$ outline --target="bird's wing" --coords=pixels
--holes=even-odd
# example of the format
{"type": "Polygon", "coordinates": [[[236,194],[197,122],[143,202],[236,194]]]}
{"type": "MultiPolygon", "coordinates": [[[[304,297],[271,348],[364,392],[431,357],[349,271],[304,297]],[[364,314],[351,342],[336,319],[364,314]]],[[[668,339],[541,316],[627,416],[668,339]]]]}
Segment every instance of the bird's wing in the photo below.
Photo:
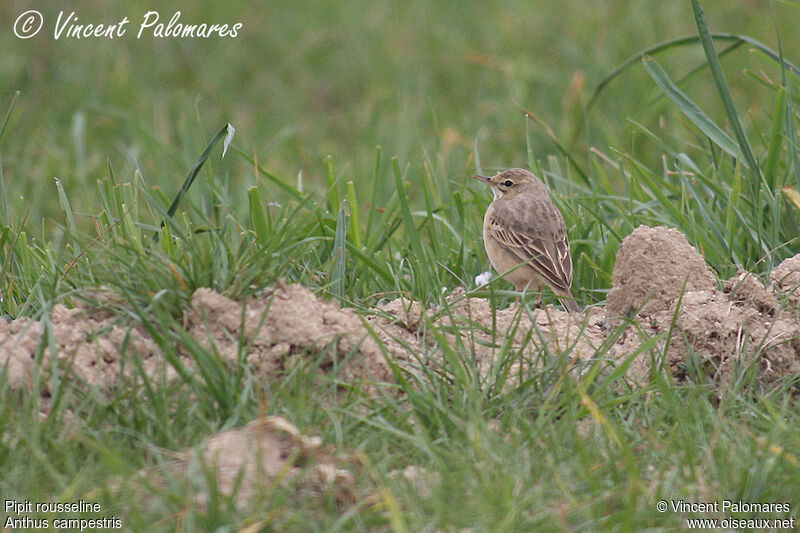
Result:
{"type": "Polygon", "coordinates": [[[566,234],[562,231],[555,235],[533,235],[500,225],[495,218],[490,218],[487,230],[492,237],[510,253],[542,276],[556,292],[568,293],[572,282],[573,272],[569,245],[566,234]]]}

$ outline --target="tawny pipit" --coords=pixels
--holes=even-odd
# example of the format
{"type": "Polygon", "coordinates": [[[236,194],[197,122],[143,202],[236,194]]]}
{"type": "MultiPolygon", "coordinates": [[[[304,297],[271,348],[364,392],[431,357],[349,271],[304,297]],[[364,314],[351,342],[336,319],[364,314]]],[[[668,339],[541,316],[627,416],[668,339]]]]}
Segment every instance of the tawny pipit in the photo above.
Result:
{"type": "Polygon", "coordinates": [[[495,198],[486,211],[483,228],[483,238],[487,254],[494,268],[505,278],[513,283],[518,291],[549,286],[559,298],[563,306],[570,312],[580,311],[570,292],[573,275],[573,266],[564,219],[549,197],[547,186],[528,170],[513,168],[491,177],[477,175],[473,177],[491,186],[495,198]]]}

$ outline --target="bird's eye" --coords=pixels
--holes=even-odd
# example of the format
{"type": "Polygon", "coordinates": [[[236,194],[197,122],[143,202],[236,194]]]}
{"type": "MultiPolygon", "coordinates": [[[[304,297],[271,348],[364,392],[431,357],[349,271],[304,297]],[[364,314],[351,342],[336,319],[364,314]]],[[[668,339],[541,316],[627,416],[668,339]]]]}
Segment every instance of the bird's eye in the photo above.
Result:
{"type": "Polygon", "coordinates": [[[503,186],[508,187],[510,187],[514,185],[514,184],[511,180],[507,180],[503,182],[503,186]]]}

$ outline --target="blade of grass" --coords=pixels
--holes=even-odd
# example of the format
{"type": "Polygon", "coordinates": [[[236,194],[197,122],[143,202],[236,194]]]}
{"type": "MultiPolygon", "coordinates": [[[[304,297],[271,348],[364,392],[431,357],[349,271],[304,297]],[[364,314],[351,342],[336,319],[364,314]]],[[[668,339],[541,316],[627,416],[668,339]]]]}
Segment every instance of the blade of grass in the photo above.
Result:
{"type": "Polygon", "coordinates": [[[740,148],[749,167],[756,176],[760,176],[760,170],[734,104],[731,93],[717,55],[702,7],[699,0],[692,0],[692,6],[701,41],[715,82],[740,148]]]}
{"type": "Polygon", "coordinates": [[[13,96],[10,104],[3,121],[0,127],[0,145],[3,139],[11,116],[16,102],[20,94],[20,91],[16,91],[13,96]]]}
{"type": "Polygon", "coordinates": [[[253,186],[247,191],[249,203],[249,212],[252,225],[259,243],[265,243],[269,238],[270,233],[260,196],[259,190],[257,186],[253,186]]]}
{"type": "Polygon", "coordinates": [[[776,97],[774,114],[770,134],[768,146],[768,152],[765,164],[764,177],[769,189],[774,190],[776,185],[776,179],[775,172],[782,148],[781,136],[783,125],[783,120],[785,116],[783,111],[786,104],[786,89],[780,88],[777,92],[776,97]]]}
{"type": "Polygon", "coordinates": [[[339,299],[343,299],[344,295],[346,268],[346,235],[347,229],[345,208],[343,206],[339,211],[335,233],[333,249],[333,262],[331,291],[333,295],[339,299]]]}
{"type": "Polygon", "coordinates": [[[351,232],[354,246],[360,250],[362,247],[362,239],[360,221],[359,215],[360,209],[357,198],[354,182],[351,180],[347,182],[348,201],[350,202],[351,232]]]}
{"type": "Polygon", "coordinates": [[[8,192],[6,187],[4,174],[3,171],[3,161],[0,156],[0,207],[2,208],[2,212],[0,212],[0,223],[7,225],[11,225],[10,215],[8,205],[8,192]]]}
{"type": "Polygon", "coordinates": [[[403,179],[402,172],[400,168],[398,157],[393,157],[392,159],[395,181],[401,214],[408,234],[412,250],[416,259],[412,262],[418,265],[422,261],[425,256],[425,249],[423,245],[409,206],[403,179]]]}
{"type": "MultiPolygon", "coordinates": [[[[708,230],[709,228],[716,239],[716,244],[722,247],[723,251],[723,256],[729,255],[730,251],[730,245],[729,240],[725,238],[719,226],[720,219],[711,212],[706,204],[703,197],[699,193],[690,180],[682,170],[678,169],[681,181],[689,193],[690,197],[694,199],[694,203],[697,207],[704,221],[708,230]]],[[[706,242],[710,242],[708,239],[706,242]]]]}
{"type": "Polygon", "coordinates": [[[430,175],[429,166],[426,161],[424,166],[424,170],[422,174],[422,190],[426,208],[424,212],[412,212],[412,215],[427,217],[424,224],[428,233],[428,241],[432,252],[432,256],[437,257],[441,257],[441,252],[439,244],[443,242],[441,237],[436,230],[437,228],[433,221],[434,213],[434,205],[440,205],[439,201],[432,198],[434,187],[434,181],[430,175]]]}
{"type": "MultiPolygon", "coordinates": [[[[206,148],[194,165],[171,204],[167,210],[167,217],[170,218],[174,215],[182,199],[188,191],[197,176],[207,160],[216,144],[225,136],[223,156],[230,144],[234,130],[231,124],[228,123],[220,130],[206,148]]],[[[159,236],[159,231],[155,231],[153,237],[153,242],[157,241],[159,236]]],[[[165,226],[165,221],[161,221],[161,227],[165,226]]]]}
{"type": "Polygon", "coordinates": [[[794,172],[797,186],[800,189],[800,157],[798,156],[797,143],[795,124],[795,115],[793,107],[793,98],[791,93],[793,85],[788,85],[786,72],[787,68],[783,52],[781,36],[779,30],[774,5],[770,3],[771,12],[775,29],[775,33],[778,45],[778,53],[780,60],[779,64],[781,68],[781,87],[789,93],[789,97],[786,101],[785,111],[781,109],[781,112],[785,112],[786,121],[786,134],[789,141],[788,146],[791,156],[791,167],[794,172]]]}
{"type": "Polygon", "coordinates": [[[266,171],[261,167],[257,165],[255,158],[236,147],[232,148],[256,169],[259,174],[263,176],[276,185],[285,192],[289,194],[292,198],[298,201],[303,202],[307,197],[304,193],[280,178],[266,171]]]}
{"type": "Polygon", "coordinates": [[[478,135],[476,135],[473,146],[473,155],[475,163],[476,172],[481,175],[483,175],[483,171],[480,159],[478,147],[478,135]]]}
{"type": "Polygon", "coordinates": [[[786,114],[786,121],[785,130],[789,141],[788,144],[788,148],[791,154],[791,162],[793,171],[795,175],[796,188],[800,189],[800,155],[798,154],[797,143],[797,138],[795,124],[795,114],[792,102],[792,98],[791,97],[787,99],[786,114]]]}
{"type": "MultiPolygon", "coordinates": [[[[591,186],[591,183],[586,172],[582,168],[575,158],[571,155],[570,151],[566,149],[558,139],[552,129],[534,114],[528,111],[519,104],[516,100],[512,100],[515,105],[523,112],[528,119],[543,127],[548,136],[554,143],[559,152],[563,155],[579,175],[586,186],[591,186]]],[[[528,164],[532,164],[531,160],[528,164]]]]}
{"type": "Polygon", "coordinates": [[[336,179],[334,166],[332,156],[325,157],[325,171],[327,183],[327,189],[326,193],[328,200],[328,208],[330,213],[334,213],[336,209],[340,206],[338,183],[336,179]]]}
{"type": "Polygon", "coordinates": [[[704,113],[687,95],[676,86],[665,72],[652,57],[646,56],[641,59],[644,67],[656,83],[664,92],[694,124],[718,146],[734,158],[740,157],[740,151],[735,141],[731,138],[704,113]]]}
{"type": "Polygon", "coordinates": [[[381,147],[376,145],[376,152],[371,183],[372,187],[369,203],[367,206],[367,214],[366,227],[368,234],[371,232],[374,213],[376,209],[376,205],[378,190],[378,185],[380,173],[381,153],[381,147]]]}
{"type": "Polygon", "coordinates": [[[365,265],[371,269],[385,281],[390,284],[394,284],[395,280],[391,273],[382,266],[382,264],[360,250],[356,249],[352,243],[348,243],[350,251],[358,262],[365,265]]]}
{"type": "Polygon", "coordinates": [[[78,233],[70,203],[61,180],[56,177],[55,180],[60,203],[65,213],[68,231],[75,253],[79,254],[81,250],[78,241],[78,233]]]}
{"type": "Polygon", "coordinates": [[[729,236],[733,235],[736,230],[736,207],[739,203],[739,197],[741,193],[741,166],[738,161],[734,170],[733,181],[726,210],[726,232],[729,236]]]}
{"type": "MultiPolygon", "coordinates": [[[[601,80],[595,88],[586,106],[587,113],[594,106],[604,88],[612,81],[633,65],[640,61],[643,56],[647,55],[651,56],[675,47],[696,44],[699,40],[698,36],[693,35],[673,39],[659,43],[644,49],[631,56],[615,68],[601,80]]],[[[747,36],[728,33],[711,33],[712,39],[720,41],[733,41],[737,43],[748,44],[779,64],[800,76],[800,68],[782,58],[781,55],[759,41],[747,36]]]]}
{"type": "Polygon", "coordinates": [[[800,193],[796,189],[788,185],[781,188],[781,190],[798,211],[800,211],[800,193]]]}

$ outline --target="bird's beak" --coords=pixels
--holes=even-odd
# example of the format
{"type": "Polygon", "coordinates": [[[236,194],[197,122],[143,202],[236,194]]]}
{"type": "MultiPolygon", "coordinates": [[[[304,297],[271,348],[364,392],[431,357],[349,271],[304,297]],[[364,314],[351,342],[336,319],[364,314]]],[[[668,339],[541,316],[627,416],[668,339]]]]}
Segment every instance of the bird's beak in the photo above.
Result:
{"type": "Polygon", "coordinates": [[[479,175],[475,174],[477,175],[473,175],[473,178],[487,184],[491,185],[491,178],[485,176],[479,175]]]}

